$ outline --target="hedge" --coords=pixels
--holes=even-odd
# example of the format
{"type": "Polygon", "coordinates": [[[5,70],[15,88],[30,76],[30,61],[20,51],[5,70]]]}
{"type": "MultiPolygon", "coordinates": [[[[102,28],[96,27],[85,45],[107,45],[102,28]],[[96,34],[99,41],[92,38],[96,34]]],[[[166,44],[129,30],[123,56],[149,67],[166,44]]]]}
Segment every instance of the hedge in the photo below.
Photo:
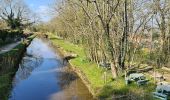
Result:
{"type": "Polygon", "coordinates": [[[22,36],[23,31],[17,30],[9,30],[5,29],[7,30],[0,30],[0,39],[4,41],[8,38],[13,38],[22,36]]]}

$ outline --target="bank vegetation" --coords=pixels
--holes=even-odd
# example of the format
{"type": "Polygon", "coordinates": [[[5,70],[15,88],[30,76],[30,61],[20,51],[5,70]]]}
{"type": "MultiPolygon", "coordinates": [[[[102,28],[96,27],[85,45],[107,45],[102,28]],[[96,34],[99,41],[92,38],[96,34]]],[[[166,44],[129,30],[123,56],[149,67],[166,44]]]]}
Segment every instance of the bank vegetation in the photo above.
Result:
{"type": "MultiPolygon", "coordinates": [[[[109,71],[111,74],[112,79],[121,79],[124,74],[134,68],[137,70],[142,67],[142,68],[150,66],[155,70],[164,67],[170,68],[170,13],[170,0],[63,0],[59,5],[57,1],[56,4],[52,6],[54,10],[52,13],[57,15],[51,21],[45,24],[40,25],[36,26],[36,31],[48,32],[52,32],[61,39],[68,41],[78,46],[78,47],[82,47],[81,52],[83,52],[86,57],[82,56],[83,61],[92,62],[96,63],[98,66],[103,64],[105,68],[108,64],[111,68],[109,71]]],[[[102,93],[114,92],[115,85],[112,85],[103,89],[106,90],[102,93]]],[[[126,86],[123,85],[118,89],[124,91],[128,90],[126,86]]],[[[95,68],[92,73],[97,76],[98,67],[95,68]]],[[[122,81],[113,81],[113,84],[121,84],[122,81]]],[[[83,70],[87,69],[92,66],[87,66],[82,69],[83,70]]],[[[83,64],[79,65],[84,66],[83,64]]],[[[126,92],[126,94],[130,92],[126,92]]],[[[98,80],[98,78],[95,79],[98,80]]]]}

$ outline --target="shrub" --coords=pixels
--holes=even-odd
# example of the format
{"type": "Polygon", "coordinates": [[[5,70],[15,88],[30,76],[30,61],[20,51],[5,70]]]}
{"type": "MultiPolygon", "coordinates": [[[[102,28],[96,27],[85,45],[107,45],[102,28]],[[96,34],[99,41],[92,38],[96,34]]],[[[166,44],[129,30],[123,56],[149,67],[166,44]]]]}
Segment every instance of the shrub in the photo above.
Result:
{"type": "Polygon", "coordinates": [[[18,30],[0,30],[0,39],[4,41],[8,38],[12,38],[11,39],[18,37],[21,37],[23,32],[24,31],[18,30]]]}

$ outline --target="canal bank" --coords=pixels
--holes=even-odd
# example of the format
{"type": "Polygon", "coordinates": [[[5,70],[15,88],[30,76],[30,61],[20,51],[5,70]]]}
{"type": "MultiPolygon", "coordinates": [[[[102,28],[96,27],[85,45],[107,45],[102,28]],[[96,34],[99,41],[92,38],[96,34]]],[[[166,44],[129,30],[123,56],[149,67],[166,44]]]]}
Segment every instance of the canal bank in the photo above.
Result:
{"type": "Polygon", "coordinates": [[[152,97],[151,92],[152,92],[154,88],[154,85],[151,80],[147,86],[143,86],[139,87],[136,85],[135,84],[129,85],[128,86],[125,84],[124,77],[119,77],[113,80],[112,77],[111,71],[110,70],[106,70],[103,68],[98,66],[97,63],[89,61],[86,59],[86,55],[84,51],[84,47],[83,47],[80,45],[76,45],[65,40],[53,34],[49,34],[49,39],[57,49],[58,49],[62,52],[64,56],[70,53],[71,53],[78,56],[74,59],[69,60],[70,65],[71,63],[71,68],[76,72],[83,81],[88,88],[91,93],[94,97],[98,99],[103,100],[107,99],[112,100],[118,99],[123,100],[131,100],[132,97],[133,99],[134,100],[141,100],[145,99],[148,100],[152,100],[152,97]]]}
{"type": "Polygon", "coordinates": [[[15,75],[13,82],[13,86],[9,100],[91,100],[93,99],[91,95],[86,87],[78,76],[68,67],[66,62],[63,62],[62,58],[60,56],[59,52],[55,50],[51,47],[50,42],[41,38],[35,38],[27,48],[26,54],[25,54],[15,75]]]}
{"type": "MultiPolygon", "coordinates": [[[[70,43],[51,34],[49,36],[49,40],[53,43],[52,44],[57,51],[59,50],[61,53],[63,58],[70,55],[76,55],[78,56],[73,59],[69,60],[70,68],[79,76],[90,92],[93,96],[94,99],[98,99],[99,93],[101,89],[105,84],[103,80],[103,74],[105,70],[98,68],[97,64],[93,63],[94,62],[89,62],[86,60],[86,56],[85,56],[83,48],[80,47],[76,45],[70,43]]],[[[110,78],[109,76],[108,78],[110,78]]],[[[109,79],[108,81],[110,81],[109,79]]]]}
{"type": "Polygon", "coordinates": [[[32,39],[36,36],[35,35],[31,35],[33,36],[28,37],[25,41],[20,43],[15,47],[11,50],[5,53],[1,54],[0,55],[0,99],[5,100],[7,100],[10,93],[10,90],[12,86],[12,83],[13,77],[18,68],[18,66],[24,54],[27,47],[31,43],[32,39]]]}
{"type": "MultiPolygon", "coordinates": [[[[68,67],[70,67],[72,71],[76,73],[78,76],[79,78],[80,76],[80,78],[88,89],[88,90],[92,95],[94,99],[96,99],[96,95],[95,92],[92,87],[88,79],[84,73],[85,72],[83,72],[78,68],[76,68],[74,64],[73,65],[70,61],[64,60],[66,61],[62,60],[64,61],[62,62],[68,62],[68,67]]],[[[60,52],[60,54],[62,58],[63,60],[68,54],[69,52],[60,47],[57,46],[59,45],[57,45],[52,42],[52,45],[54,49],[55,47],[56,51],[60,52]]]]}

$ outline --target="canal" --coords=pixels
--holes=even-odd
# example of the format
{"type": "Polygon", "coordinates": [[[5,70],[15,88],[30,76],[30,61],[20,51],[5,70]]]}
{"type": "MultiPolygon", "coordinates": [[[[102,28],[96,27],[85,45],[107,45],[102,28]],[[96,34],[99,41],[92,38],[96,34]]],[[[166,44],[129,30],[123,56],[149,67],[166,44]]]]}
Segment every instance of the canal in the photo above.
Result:
{"type": "Polygon", "coordinates": [[[86,87],[78,76],[68,67],[66,63],[64,63],[60,56],[59,52],[56,52],[51,46],[50,42],[36,37],[28,47],[26,53],[21,62],[15,76],[13,80],[13,85],[9,99],[10,100],[92,100],[92,96],[86,87]]]}

